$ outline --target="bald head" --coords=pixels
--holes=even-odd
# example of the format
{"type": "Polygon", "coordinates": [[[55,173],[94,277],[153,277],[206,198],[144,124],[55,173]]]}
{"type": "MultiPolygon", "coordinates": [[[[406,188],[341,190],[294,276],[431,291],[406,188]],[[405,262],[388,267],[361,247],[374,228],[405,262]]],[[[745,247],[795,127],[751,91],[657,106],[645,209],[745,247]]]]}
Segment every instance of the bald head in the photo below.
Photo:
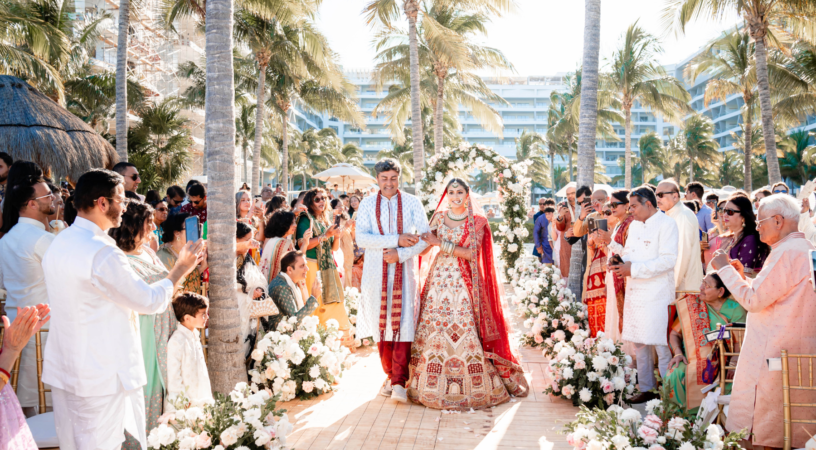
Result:
{"type": "Polygon", "coordinates": [[[673,208],[680,200],[679,185],[674,181],[669,179],[660,182],[657,187],[655,192],[657,199],[659,209],[665,212],[673,208]]]}

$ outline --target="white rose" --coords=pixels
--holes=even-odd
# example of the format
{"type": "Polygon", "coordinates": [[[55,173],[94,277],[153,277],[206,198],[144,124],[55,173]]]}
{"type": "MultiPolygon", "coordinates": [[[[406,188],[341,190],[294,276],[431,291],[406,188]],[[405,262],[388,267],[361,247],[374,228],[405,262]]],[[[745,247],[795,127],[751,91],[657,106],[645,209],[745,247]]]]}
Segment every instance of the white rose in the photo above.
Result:
{"type": "Polygon", "coordinates": [[[309,373],[310,377],[314,378],[318,378],[320,375],[320,367],[317,365],[313,365],[310,370],[309,373]]]}
{"type": "Polygon", "coordinates": [[[309,393],[313,391],[315,386],[313,382],[308,381],[304,381],[302,384],[302,388],[304,392],[309,393]]]}
{"type": "Polygon", "coordinates": [[[507,248],[508,252],[513,253],[515,253],[518,249],[518,244],[514,243],[510,243],[507,248]]]}
{"type": "Polygon", "coordinates": [[[588,388],[584,388],[580,391],[579,396],[582,402],[588,402],[592,399],[592,395],[588,388]]]}

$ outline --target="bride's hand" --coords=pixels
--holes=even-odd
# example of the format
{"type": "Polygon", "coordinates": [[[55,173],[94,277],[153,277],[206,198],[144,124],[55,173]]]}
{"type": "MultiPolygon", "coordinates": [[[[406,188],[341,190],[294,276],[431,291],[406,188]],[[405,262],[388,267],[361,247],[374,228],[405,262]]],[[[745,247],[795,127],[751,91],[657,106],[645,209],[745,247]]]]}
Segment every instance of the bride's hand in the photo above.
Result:
{"type": "Polygon", "coordinates": [[[430,232],[426,232],[421,235],[421,239],[431,246],[439,246],[441,243],[440,239],[437,236],[430,232]]]}

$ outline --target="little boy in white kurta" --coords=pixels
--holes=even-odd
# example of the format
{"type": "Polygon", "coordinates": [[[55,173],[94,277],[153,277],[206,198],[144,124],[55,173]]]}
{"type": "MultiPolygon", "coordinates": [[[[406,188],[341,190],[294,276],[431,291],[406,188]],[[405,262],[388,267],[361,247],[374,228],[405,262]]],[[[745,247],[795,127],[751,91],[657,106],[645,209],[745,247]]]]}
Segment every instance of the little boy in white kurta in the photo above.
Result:
{"type": "Polygon", "coordinates": [[[198,328],[204,328],[207,318],[207,299],[199,295],[190,293],[186,293],[177,297],[173,302],[174,309],[179,323],[176,330],[168,341],[167,358],[167,371],[168,375],[167,392],[165,399],[165,412],[176,410],[173,403],[179,394],[184,394],[192,406],[200,406],[213,400],[212,392],[206,364],[200,339],[198,328]]]}

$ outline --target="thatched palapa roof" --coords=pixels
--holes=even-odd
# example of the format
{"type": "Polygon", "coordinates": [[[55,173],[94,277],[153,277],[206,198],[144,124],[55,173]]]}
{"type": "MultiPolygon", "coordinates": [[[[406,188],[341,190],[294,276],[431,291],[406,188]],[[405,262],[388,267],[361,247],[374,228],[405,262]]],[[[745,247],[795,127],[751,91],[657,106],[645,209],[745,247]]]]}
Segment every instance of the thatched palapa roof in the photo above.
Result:
{"type": "Polygon", "coordinates": [[[115,149],[100,135],[80,119],[24,81],[12,76],[0,75],[0,151],[8,153],[16,160],[28,160],[36,163],[56,177],[66,176],[74,180],[92,168],[111,168],[118,160],[115,149]]]}

